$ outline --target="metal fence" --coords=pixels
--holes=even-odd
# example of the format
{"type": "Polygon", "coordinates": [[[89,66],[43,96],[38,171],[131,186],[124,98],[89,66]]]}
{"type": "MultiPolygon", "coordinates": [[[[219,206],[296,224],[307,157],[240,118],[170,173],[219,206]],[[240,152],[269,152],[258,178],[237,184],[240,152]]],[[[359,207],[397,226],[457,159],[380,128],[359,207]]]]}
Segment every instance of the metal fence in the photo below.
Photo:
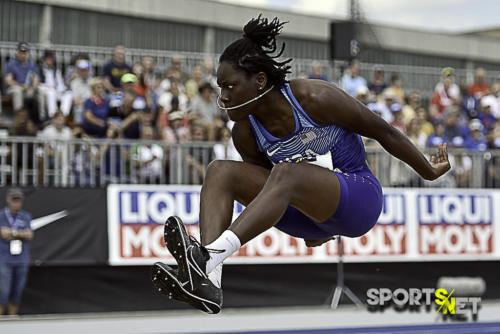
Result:
{"type": "MultiPolygon", "coordinates": [[[[437,67],[393,65],[384,64],[387,82],[390,78],[391,73],[399,73],[403,86],[408,91],[415,90],[420,91],[423,96],[429,98],[434,90],[435,86],[440,81],[441,68],[437,67]]],[[[191,52],[179,52],[163,50],[133,49],[127,48],[127,62],[133,64],[141,61],[143,56],[151,56],[155,61],[156,70],[162,72],[169,67],[172,57],[179,55],[183,58],[183,70],[190,73],[194,67],[202,64],[204,59],[210,59],[216,64],[219,55],[191,52]]],[[[112,57],[114,48],[104,47],[96,47],[69,45],[51,45],[50,49],[55,52],[57,66],[63,69],[70,64],[71,59],[74,54],[83,52],[89,54],[94,71],[98,75],[102,74],[102,68],[112,57]]],[[[310,59],[297,59],[292,62],[292,72],[289,78],[295,77],[302,72],[310,73],[314,62],[322,65],[324,72],[331,81],[338,82],[346,65],[344,61],[333,61],[310,59]]],[[[7,59],[14,58],[17,44],[12,42],[0,42],[0,67],[6,66],[7,59]]],[[[456,69],[457,82],[465,80],[469,82],[473,79],[473,69],[456,69]]],[[[366,63],[361,63],[361,75],[369,81],[373,76],[374,64],[366,63]]],[[[30,52],[31,59],[41,59],[46,46],[35,44],[30,52]]],[[[491,71],[487,70],[486,79],[489,83],[500,79],[500,71],[491,71]]]]}
{"type": "MultiPolygon", "coordinates": [[[[50,140],[50,141],[27,137],[0,138],[0,185],[75,187],[103,187],[110,183],[133,184],[201,184],[208,165],[216,157],[215,152],[228,152],[227,144],[211,142],[196,142],[181,144],[168,144],[164,142],[150,141],[79,139],[67,141],[50,140]]],[[[384,186],[415,187],[464,187],[471,188],[498,187],[500,183],[500,151],[472,152],[461,150],[450,150],[450,160],[453,167],[452,171],[436,181],[430,182],[423,180],[405,164],[391,156],[379,147],[367,147],[367,160],[372,170],[384,186]]]]}

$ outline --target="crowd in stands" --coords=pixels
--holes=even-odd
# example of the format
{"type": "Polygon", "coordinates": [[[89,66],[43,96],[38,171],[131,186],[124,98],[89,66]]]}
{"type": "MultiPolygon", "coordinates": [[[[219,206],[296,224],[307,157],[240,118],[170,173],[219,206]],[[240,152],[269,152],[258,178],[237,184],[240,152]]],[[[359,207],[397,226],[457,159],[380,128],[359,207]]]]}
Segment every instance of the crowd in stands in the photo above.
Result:
{"type": "MultiPolygon", "coordinates": [[[[14,123],[8,134],[15,136],[37,136],[48,139],[93,138],[124,139],[148,139],[168,143],[183,143],[191,141],[207,141],[230,142],[231,123],[217,105],[217,88],[213,62],[207,60],[187,74],[181,57],[173,57],[170,66],[163,73],[156,70],[153,57],[143,57],[140,63],[130,64],[126,63],[126,49],[121,44],[115,47],[113,56],[100,73],[94,73],[91,59],[85,54],[76,54],[63,73],[56,63],[54,53],[47,49],[41,59],[34,61],[28,58],[30,44],[19,42],[15,56],[2,71],[7,95],[11,95],[14,112],[14,123]]],[[[359,62],[353,59],[337,85],[406,135],[421,150],[447,142],[450,147],[478,151],[500,148],[500,82],[486,83],[484,68],[476,69],[474,82],[468,85],[464,82],[456,82],[453,67],[444,68],[427,105],[418,91],[405,91],[403,83],[397,73],[386,74],[382,65],[374,65],[372,78],[368,79],[361,77],[359,62]]],[[[132,148],[132,156],[146,162],[141,172],[157,179],[162,172],[158,162],[166,156],[163,148],[154,146],[132,148]]],[[[330,81],[318,63],[312,63],[311,73],[300,73],[297,77],[330,81]]],[[[234,147],[215,148],[210,152],[211,158],[227,157],[239,159],[234,147]]],[[[203,166],[198,166],[192,155],[190,164],[203,175],[203,166]]],[[[366,140],[366,146],[375,145],[374,141],[366,140]]],[[[466,171],[471,162],[462,162],[466,171]]]]}

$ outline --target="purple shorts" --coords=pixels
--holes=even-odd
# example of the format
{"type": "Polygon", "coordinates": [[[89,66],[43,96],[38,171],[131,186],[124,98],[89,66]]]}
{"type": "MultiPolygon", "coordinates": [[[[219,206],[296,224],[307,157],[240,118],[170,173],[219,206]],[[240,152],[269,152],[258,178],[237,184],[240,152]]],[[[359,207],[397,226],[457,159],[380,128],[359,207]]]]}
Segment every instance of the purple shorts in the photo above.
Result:
{"type": "Polygon", "coordinates": [[[382,210],[383,198],[381,186],[379,182],[369,170],[353,173],[346,173],[334,172],[338,177],[340,183],[341,193],[340,200],[336,211],[332,217],[321,223],[316,222],[297,209],[289,206],[284,215],[275,226],[281,231],[295,237],[313,240],[326,238],[337,235],[352,237],[358,237],[364,235],[375,225],[382,210]]]}

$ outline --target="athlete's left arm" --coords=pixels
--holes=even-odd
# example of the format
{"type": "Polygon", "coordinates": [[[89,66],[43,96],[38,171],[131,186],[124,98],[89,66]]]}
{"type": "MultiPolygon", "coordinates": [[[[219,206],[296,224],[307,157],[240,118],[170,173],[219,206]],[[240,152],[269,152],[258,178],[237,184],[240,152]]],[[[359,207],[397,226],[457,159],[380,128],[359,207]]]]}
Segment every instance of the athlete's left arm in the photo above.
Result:
{"type": "Polygon", "coordinates": [[[403,133],[393,127],[379,116],[367,108],[360,102],[334,86],[315,83],[314,95],[307,99],[310,111],[327,124],[336,124],[361,135],[375,139],[391,154],[409,165],[425,179],[429,180],[433,180],[447,172],[450,168],[446,144],[440,145],[437,153],[432,155],[429,162],[424,156],[403,133]]]}

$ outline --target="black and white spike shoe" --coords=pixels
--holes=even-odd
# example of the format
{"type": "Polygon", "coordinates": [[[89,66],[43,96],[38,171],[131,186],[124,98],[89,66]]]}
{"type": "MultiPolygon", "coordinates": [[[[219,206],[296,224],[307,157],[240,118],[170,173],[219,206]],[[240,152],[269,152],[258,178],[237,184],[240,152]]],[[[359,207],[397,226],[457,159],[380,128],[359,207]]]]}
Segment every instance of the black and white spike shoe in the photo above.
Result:
{"type": "Polygon", "coordinates": [[[181,219],[176,216],[170,216],[165,223],[164,232],[164,240],[168,249],[177,262],[179,267],[178,272],[179,281],[190,283],[187,287],[191,290],[195,290],[200,285],[201,281],[208,279],[206,272],[206,263],[210,258],[209,251],[204,247],[193,237],[189,236],[181,219]]]}
{"type": "Polygon", "coordinates": [[[198,287],[194,290],[188,289],[189,281],[181,281],[178,275],[178,271],[161,262],[156,262],[151,269],[151,278],[153,283],[159,292],[167,296],[172,299],[187,303],[200,310],[210,314],[216,314],[220,312],[222,307],[223,299],[222,289],[216,287],[209,279],[202,279],[198,287]]]}

